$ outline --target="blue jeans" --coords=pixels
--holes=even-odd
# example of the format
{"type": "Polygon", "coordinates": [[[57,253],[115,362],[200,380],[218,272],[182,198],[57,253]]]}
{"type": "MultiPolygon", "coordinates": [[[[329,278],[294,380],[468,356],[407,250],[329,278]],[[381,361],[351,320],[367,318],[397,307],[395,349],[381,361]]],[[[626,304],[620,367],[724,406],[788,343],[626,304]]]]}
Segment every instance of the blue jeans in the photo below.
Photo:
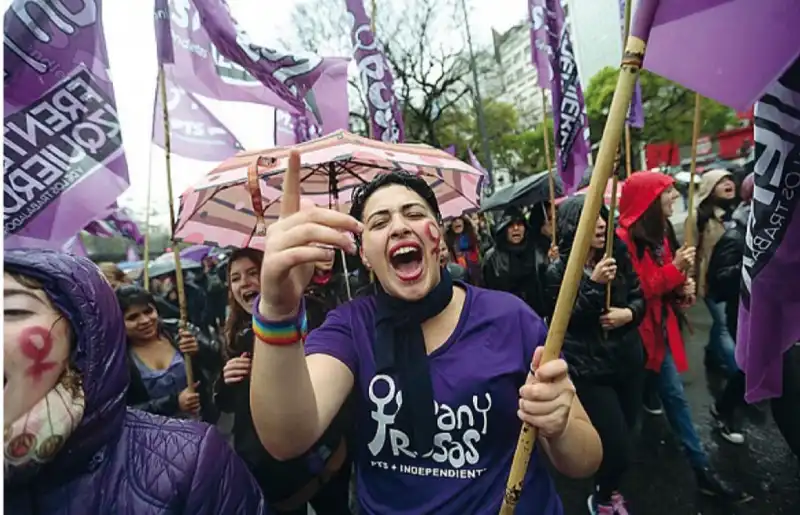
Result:
{"type": "Polygon", "coordinates": [[[706,468],[709,464],[708,457],[703,448],[692,421],[690,409],[686,399],[680,375],[677,370],[674,360],[668,348],[658,376],[658,390],[667,419],[672,429],[678,436],[689,461],[693,468],[706,468]]]}
{"type": "Polygon", "coordinates": [[[709,342],[707,347],[707,351],[716,362],[726,367],[731,375],[739,370],[735,358],[735,341],[731,334],[729,333],[725,310],[726,306],[724,302],[716,302],[708,298],[703,298],[708,309],[712,319],[712,324],[709,335],[709,342]]]}

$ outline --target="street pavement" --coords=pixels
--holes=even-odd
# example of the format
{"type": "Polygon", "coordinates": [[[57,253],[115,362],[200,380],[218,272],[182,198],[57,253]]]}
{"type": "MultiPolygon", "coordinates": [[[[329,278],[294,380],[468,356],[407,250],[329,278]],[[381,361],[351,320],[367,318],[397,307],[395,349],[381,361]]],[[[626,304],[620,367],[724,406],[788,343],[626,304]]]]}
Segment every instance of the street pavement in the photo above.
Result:
{"type": "MultiPolygon", "coordinates": [[[[692,328],[684,335],[690,369],[683,377],[685,390],[698,432],[715,468],[753,496],[754,500],[744,505],[734,506],[697,495],[692,471],[677,439],[671,432],[664,416],[653,416],[642,412],[642,422],[635,446],[634,464],[624,479],[622,490],[629,502],[629,511],[634,515],[800,515],[800,476],[797,463],[772,421],[768,404],[746,407],[742,412],[746,439],[745,445],[737,446],[726,442],[714,431],[709,409],[713,400],[712,392],[718,393],[724,380],[706,373],[702,358],[712,320],[702,302],[687,312],[692,328]]],[[[567,515],[583,515],[588,513],[586,501],[591,489],[591,482],[565,479],[554,473],[567,515]]],[[[683,209],[679,199],[672,219],[680,242],[686,213],[683,209]]]]}
{"type": "MultiPolygon", "coordinates": [[[[737,447],[721,439],[714,430],[709,410],[713,398],[710,392],[719,391],[721,379],[707,376],[703,364],[703,350],[710,326],[710,318],[704,305],[697,305],[688,312],[693,332],[684,336],[691,369],[684,375],[685,391],[692,410],[696,427],[716,469],[754,496],[754,500],[742,506],[729,506],[715,500],[696,496],[692,471],[683,455],[679,441],[672,434],[664,416],[654,416],[642,413],[642,427],[635,446],[634,465],[623,480],[622,492],[629,501],[630,512],[635,515],[791,515],[800,515],[800,482],[797,464],[774,425],[767,405],[746,408],[743,413],[746,443],[737,447]]],[[[557,477],[557,486],[565,506],[565,515],[582,515],[588,513],[586,499],[591,490],[591,481],[578,481],[557,477]]]]}

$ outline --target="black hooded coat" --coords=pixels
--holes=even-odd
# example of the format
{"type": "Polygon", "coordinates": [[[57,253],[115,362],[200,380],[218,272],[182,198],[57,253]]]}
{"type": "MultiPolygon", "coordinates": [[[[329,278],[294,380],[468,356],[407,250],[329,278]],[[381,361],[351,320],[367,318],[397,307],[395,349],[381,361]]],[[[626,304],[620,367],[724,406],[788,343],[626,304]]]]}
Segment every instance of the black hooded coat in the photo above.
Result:
{"type": "MultiPolygon", "coordinates": [[[[564,341],[563,350],[572,377],[593,379],[621,374],[643,367],[643,348],[637,329],[645,311],[645,304],[638,277],[633,268],[626,245],[615,237],[613,251],[617,266],[617,274],[612,284],[611,307],[629,308],[633,314],[633,322],[605,333],[598,320],[605,311],[605,285],[591,281],[591,270],[584,271],[564,341]]],[[[571,253],[579,219],[584,205],[584,196],[576,196],[565,200],[559,207],[557,215],[557,229],[560,257],[548,267],[545,276],[545,285],[549,308],[553,311],[564,276],[567,261],[571,253]]],[[[601,214],[607,221],[608,212],[604,208],[601,214]]]]}
{"type": "Polygon", "coordinates": [[[485,255],[482,270],[483,279],[485,288],[509,292],[525,301],[540,317],[545,318],[549,315],[543,284],[544,275],[549,261],[547,254],[550,242],[540,234],[539,230],[531,227],[518,208],[508,208],[493,229],[494,246],[485,255]],[[508,242],[506,231],[509,226],[516,221],[522,221],[526,227],[524,239],[519,245],[512,245],[508,242]]]}

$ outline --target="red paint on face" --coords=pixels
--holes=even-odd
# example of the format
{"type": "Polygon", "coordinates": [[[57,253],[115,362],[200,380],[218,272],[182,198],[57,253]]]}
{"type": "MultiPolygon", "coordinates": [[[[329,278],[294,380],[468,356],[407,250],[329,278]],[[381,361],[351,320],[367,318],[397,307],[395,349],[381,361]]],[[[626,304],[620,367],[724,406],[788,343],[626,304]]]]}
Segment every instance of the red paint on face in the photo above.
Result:
{"type": "Polygon", "coordinates": [[[437,226],[434,222],[430,221],[426,223],[426,236],[434,243],[434,248],[431,254],[438,255],[441,251],[440,246],[441,238],[441,234],[437,226]]]}
{"type": "Polygon", "coordinates": [[[20,348],[22,352],[32,363],[26,370],[26,374],[37,380],[41,379],[42,374],[56,367],[56,363],[52,361],[47,361],[51,353],[53,346],[52,338],[49,331],[42,327],[36,327],[25,329],[20,336],[20,348]]]}

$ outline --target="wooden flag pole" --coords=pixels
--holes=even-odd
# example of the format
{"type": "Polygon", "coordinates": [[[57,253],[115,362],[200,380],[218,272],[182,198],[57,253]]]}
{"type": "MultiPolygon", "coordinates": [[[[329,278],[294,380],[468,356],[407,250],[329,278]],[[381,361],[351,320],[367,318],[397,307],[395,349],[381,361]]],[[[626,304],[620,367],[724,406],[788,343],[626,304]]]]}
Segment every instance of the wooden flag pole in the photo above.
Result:
{"type": "MultiPolygon", "coordinates": [[[[377,10],[377,0],[371,0],[371,12],[370,27],[374,40],[373,44],[377,44],[376,24],[377,10]]],[[[369,107],[367,105],[367,117],[368,133],[370,140],[375,138],[374,130],[371,119],[369,111],[369,107]]],[[[372,281],[372,272],[370,272],[371,279],[372,281]]],[[[369,103],[369,99],[367,99],[367,103],[369,103]]]]}
{"type": "MultiPolygon", "coordinates": [[[[609,258],[613,257],[613,247],[615,228],[615,214],[617,206],[618,174],[618,170],[619,162],[617,161],[612,172],[612,193],[607,224],[606,246],[605,257],[609,258]]],[[[630,177],[632,172],[631,157],[631,145],[630,126],[626,121],[624,128],[625,160],[626,174],[626,178],[630,177]]],[[[625,9],[623,19],[623,42],[627,41],[630,32],[630,28],[632,5],[632,0],[625,1],[625,9]]],[[[605,306],[606,312],[610,311],[611,306],[612,286],[612,281],[606,282],[606,293],[605,306]]]]}
{"type": "Polygon", "coordinates": [[[146,199],[146,208],[145,225],[143,259],[143,284],[146,291],[150,292],[150,278],[149,274],[150,254],[150,221],[152,182],[152,149],[150,155],[150,161],[148,173],[148,181],[146,199]]]}
{"type": "MultiPolygon", "coordinates": [[[[627,41],[620,73],[602,138],[596,163],[579,222],[572,250],[569,257],[544,348],[541,364],[556,359],[560,354],[566,330],[575,300],[580,280],[608,180],[611,175],[616,153],[622,136],[623,127],[639,70],[645,55],[646,41],[632,36],[627,41]]],[[[520,499],[524,480],[537,434],[536,429],[527,424],[523,424],[513,459],[500,514],[511,515],[520,499]]],[[[531,382],[534,378],[529,374],[527,381],[531,382]]]]}
{"type": "Polygon", "coordinates": [[[556,218],[555,189],[555,175],[557,171],[553,169],[550,153],[549,132],[547,125],[547,96],[544,88],[540,88],[542,100],[544,149],[546,165],[548,173],[550,208],[551,230],[551,258],[556,257],[552,255],[557,247],[556,218]]]}
{"type": "Polygon", "coordinates": [[[695,198],[695,184],[697,157],[697,146],[701,125],[701,97],[699,93],[695,93],[695,98],[694,115],[691,148],[690,172],[688,192],[688,211],[686,220],[684,224],[684,244],[689,247],[695,246],[695,208],[694,204],[695,198]]]}
{"type": "Polygon", "coordinates": [[[625,144],[626,148],[625,153],[625,158],[626,178],[630,177],[632,173],[632,159],[631,140],[631,136],[630,125],[626,123],[625,128],[625,144]]]}
{"type": "MultiPolygon", "coordinates": [[[[188,317],[180,252],[174,238],[174,232],[176,225],[176,218],[174,204],[171,171],[171,143],[165,71],[162,64],[159,68],[159,83],[163,113],[165,158],[169,206],[170,224],[172,231],[172,246],[175,263],[176,285],[178,296],[181,328],[186,328],[188,317]]],[[[193,369],[190,356],[183,354],[189,392],[194,392],[194,380],[193,369]]]]}

